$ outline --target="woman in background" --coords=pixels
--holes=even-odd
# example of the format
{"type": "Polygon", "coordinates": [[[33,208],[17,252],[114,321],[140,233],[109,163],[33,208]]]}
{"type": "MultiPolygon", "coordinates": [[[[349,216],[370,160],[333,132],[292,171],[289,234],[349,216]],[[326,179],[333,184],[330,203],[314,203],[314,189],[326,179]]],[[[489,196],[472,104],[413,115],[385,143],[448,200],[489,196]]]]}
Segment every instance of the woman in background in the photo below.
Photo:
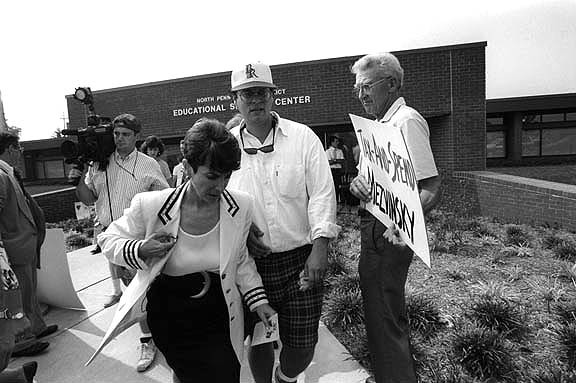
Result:
{"type": "Polygon", "coordinates": [[[140,148],[141,152],[153,158],[157,161],[160,166],[162,173],[166,179],[169,184],[171,185],[172,174],[168,165],[164,160],[160,158],[164,151],[164,145],[161,139],[156,136],[152,135],[147,137],[143,143],[140,148]]]}

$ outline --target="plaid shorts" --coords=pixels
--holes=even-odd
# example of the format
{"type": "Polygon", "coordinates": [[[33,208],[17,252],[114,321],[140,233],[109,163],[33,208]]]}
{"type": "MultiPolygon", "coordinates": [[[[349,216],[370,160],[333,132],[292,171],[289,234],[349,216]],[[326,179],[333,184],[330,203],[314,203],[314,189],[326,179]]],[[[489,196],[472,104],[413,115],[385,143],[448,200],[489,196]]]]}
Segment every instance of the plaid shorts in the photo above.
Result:
{"type": "Polygon", "coordinates": [[[282,344],[294,348],[313,348],[318,340],[318,330],[322,307],[323,295],[323,284],[316,285],[308,291],[299,291],[299,276],[312,249],[312,245],[306,245],[293,250],[271,254],[264,258],[255,259],[258,271],[262,278],[268,299],[272,307],[278,312],[280,337],[282,344]]]}

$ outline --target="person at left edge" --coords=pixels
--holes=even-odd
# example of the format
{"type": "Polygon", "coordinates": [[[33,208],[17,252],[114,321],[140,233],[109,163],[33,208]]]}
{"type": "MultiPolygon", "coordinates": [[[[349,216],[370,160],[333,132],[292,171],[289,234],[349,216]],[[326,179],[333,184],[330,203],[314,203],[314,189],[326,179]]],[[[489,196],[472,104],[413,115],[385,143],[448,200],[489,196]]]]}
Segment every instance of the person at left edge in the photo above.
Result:
{"type": "Polygon", "coordinates": [[[253,218],[253,199],[249,194],[226,189],[231,173],[240,166],[240,149],[237,141],[221,122],[202,118],[191,127],[183,140],[184,164],[191,179],[176,189],[138,194],[122,217],[111,224],[107,231],[97,238],[105,256],[114,262],[147,273],[156,261],[165,262],[160,273],[151,284],[147,293],[147,318],[155,342],[173,370],[177,383],[202,382],[239,383],[244,346],[243,302],[267,324],[274,311],[270,306],[253,258],[249,256],[246,244],[253,218]]]}
{"type": "MultiPolygon", "coordinates": [[[[83,171],[72,169],[69,174],[70,178],[80,177],[80,181],[76,188],[76,197],[87,206],[95,203],[97,216],[103,231],[114,220],[122,216],[124,209],[130,206],[130,202],[137,193],[154,190],[162,190],[169,186],[156,160],[143,153],[137,151],[136,143],[141,131],[141,123],[132,114],[122,114],[115,117],[113,121],[113,132],[116,149],[109,157],[105,170],[99,170],[99,164],[95,163],[88,167],[84,167],[83,171]]],[[[149,368],[155,358],[156,350],[145,320],[139,324],[143,333],[140,344],[140,356],[136,367],[137,371],[142,372],[149,368]]],[[[125,272],[117,265],[109,262],[109,269],[111,274],[114,291],[111,301],[105,303],[106,308],[118,302],[122,293],[120,278],[125,272]]]]}
{"type": "Polygon", "coordinates": [[[47,326],[42,316],[36,292],[37,286],[37,270],[40,266],[40,250],[45,237],[45,224],[43,211],[25,189],[23,185],[17,168],[21,155],[22,148],[17,135],[11,132],[1,132],[0,137],[0,244],[4,249],[9,263],[15,274],[20,286],[23,312],[29,324],[21,328],[22,332],[16,334],[16,343],[12,356],[29,356],[37,354],[48,347],[48,342],[36,342],[28,346],[30,340],[47,336],[57,331],[58,325],[47,326]]]}

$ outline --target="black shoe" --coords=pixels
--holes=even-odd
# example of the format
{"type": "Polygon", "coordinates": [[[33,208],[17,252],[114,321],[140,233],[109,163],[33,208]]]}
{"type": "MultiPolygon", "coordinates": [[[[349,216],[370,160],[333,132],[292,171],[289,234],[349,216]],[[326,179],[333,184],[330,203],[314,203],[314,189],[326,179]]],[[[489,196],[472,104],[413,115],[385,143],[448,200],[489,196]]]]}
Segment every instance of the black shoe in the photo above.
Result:
{"type": "Polygon", "coordinates": [[[41,353],[49,347],[49,343],[47,342],[37,342],[26,348],[19,351],[13,352],[12,355],[13,357],[34,356],[41,353]]]}
{"type": "Polygon", "coordinates": [[[39,339],[45,337],[54,333],[58,330],[58,325],[49,325],[41,332],[37,335],[36,334],[36,339],[39,339]]]}
{"type": "Polygon", "coordinates": [[[97,246],[92,250],[89,252],[94,255],[97,254],[101,253],[102,250],[101,249],[99,245],[95,245],[97,246]]]}
{"type": "Polygon", "coordinates": [[[33,378],[34,378],[37,371],[38,365],[37,361],[33,361],[31,362],[25,363],[22,367],[23,372],[28,383],[33,383],[33,378]]]}

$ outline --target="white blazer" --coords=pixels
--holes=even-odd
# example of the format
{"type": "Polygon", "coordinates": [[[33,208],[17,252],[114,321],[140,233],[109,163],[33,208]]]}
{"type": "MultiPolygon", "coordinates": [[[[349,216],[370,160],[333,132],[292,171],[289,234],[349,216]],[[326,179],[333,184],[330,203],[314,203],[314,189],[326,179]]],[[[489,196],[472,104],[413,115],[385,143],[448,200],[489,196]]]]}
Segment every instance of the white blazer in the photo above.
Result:
{"type": "MultiPolygon", "coordinates": [[[[220,202],[220,262],[219,273],[230,321],[230,339],[239,361],[243,358],[244,325],[243,300],[252,312],[257,307],[268,302],[260,276],[257,272],[254,261],[248,254],[246,243],[253,216],[253,198],[248,194],[240,191],[224,190],[220,202]]],[[[138,255],[139,249],[145,239],[155,233],[164,232],[177,237],[180,220],[180,205],[189,181],[175,189],[167,189],[137,194],[133,199],[129,208],[124,211],[124,215],[109,226],[106,231],[98,236],[98,242],[105,256],[113,263],[138,270],[138,273],[149,273],[150,269],[138,255]]],[[[165,263],[171,253],[159,261],[165,263]]]]}

